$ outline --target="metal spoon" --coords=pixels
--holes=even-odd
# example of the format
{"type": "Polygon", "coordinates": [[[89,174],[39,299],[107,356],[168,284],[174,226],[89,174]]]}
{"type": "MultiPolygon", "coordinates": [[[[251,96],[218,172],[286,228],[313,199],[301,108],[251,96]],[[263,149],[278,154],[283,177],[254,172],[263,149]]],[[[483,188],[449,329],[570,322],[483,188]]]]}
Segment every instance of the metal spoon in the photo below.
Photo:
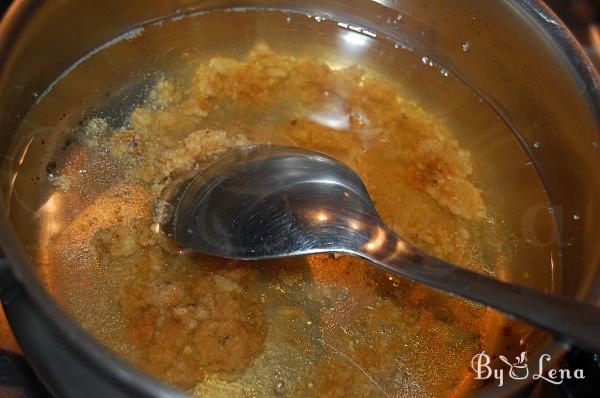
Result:
{"type": "Polygon", "coordinates": [[[263,146],[233,152],[219,160],[207,169],[181,184],[168,201],[171,206],[170,218],[162,227],[181,246],[213,256],[248,260],[267,259],[327,252],[345,253],[361,257],[389,272],[481,303],[553,332],[562,341],[600,352],[600,307],[562,296],[547,294],[525,287],[500,281],[462,268],[431,256],[403,239],[385,224],[378,215],[360,178],[347,166],[324,154],[298,148],[263,146]]]}

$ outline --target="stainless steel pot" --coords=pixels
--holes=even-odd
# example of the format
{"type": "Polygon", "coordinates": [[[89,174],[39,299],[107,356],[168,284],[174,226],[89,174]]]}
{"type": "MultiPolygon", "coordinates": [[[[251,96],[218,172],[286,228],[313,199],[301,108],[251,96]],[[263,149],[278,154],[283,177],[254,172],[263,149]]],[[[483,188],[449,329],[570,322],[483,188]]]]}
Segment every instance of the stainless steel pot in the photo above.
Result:
{"type": "MultiPolygon", "coordinates": [[[[600,152],[598,148],[600,116],[599,80],[587,59],[571,35],[554,14],[540,2],[532,0],[456,1],[339,1],[317,0],[298,2],[282,0],[262,1],[173,0],[119,1],[68,0],[59,2],[42,2],[23,0],[14,3],[0,25],[0,145],[5,161],[15,163],[29,146],[14,142],[15,132],[40,93],[45,92],[62,73],[88,53],[112,38],[148,22],[193,11],[238,7],[271,7],[328,13],[393,37],[400,35],[416,49],[423,49],[452,70],[496,107],[511,126],[539,169],[554,207],[560,208],[564,217],[558,219],[564,272],[562,284],[563,293],[600,304],[600,152]],[[413,22],[400,28],[380,22],[399,13],[412,17],[413,22]],[[467,42],[477,50],[465,57],[462,44],[467,42]],[[572,222],[572,214],[578,214],[576,223],[572,222]]],[[[39,282],[27,252],[29,223],[25,216],[8,215],[8,200],[13,177],[5,169],[1,177],[0,220],[0,238],[7,258],[0,263],[2,302],[12,327],[27,358],[55,396],[177,396],[181,394],[135,371],[107,353],[72,322],[53,304],[39,282]]],[[[94,101],[98,93],[76,93],[82,101],[69,105],[75,114],[94,101]]],[[[500,391],[493,389],[483,390],[481,394],[510,394],[522,388],[523,382],[513,382],[500,391]]],[[[541,349],[558,360],[566,347],[552,344],[541,349]]],[[[40,148],[38,167],[43,164],[44,154],[40,148]]],[[[115,72],[116,81],[124,77],[115,72]]]]}

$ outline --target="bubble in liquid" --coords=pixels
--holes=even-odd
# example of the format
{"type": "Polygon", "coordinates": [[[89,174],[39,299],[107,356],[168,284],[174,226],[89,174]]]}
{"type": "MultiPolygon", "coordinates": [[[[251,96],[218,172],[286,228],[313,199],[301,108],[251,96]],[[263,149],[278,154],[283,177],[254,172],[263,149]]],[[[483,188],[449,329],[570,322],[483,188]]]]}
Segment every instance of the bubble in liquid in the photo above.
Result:
{"type": "Polygon", "coordinates": [[[538,149],[542,147],[542,143],[540,141],[536,141],[533,143],[533,147],[536,149],[538,149]]]}
{"type": "Polygon", "coordinates": [[[441,68],[440,72],[444,77],[448,77],[450,76],[450,72],[449,70],[445,68],[441,68]]]}
{"type": "Polygon", "coordinates": [[[324,19],[320,16],[315,16],[314,18],[316,22],[320,22],[324,19]]]}
{"type": "Polygon", "coordinates": [[[470,51],[471,47],[471,44],[469,42],[465,42],[462,46],[462,50],[463,52],[467,52],[470,51]]]}
{"type": "Polygon", "coordinates": [[[581,216],[578,214],[577,213],[573,214],[573,218],[576,222],[577,221],[581,219],[581,216]]]}

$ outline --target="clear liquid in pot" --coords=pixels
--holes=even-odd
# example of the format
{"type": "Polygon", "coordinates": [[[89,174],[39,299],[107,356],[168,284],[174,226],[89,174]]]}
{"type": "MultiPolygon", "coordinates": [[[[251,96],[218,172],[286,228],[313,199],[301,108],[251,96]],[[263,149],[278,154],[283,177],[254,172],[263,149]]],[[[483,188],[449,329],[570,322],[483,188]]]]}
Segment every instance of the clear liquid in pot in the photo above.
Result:
{"type": "Polygon", "coordinates": [[[152,205],[171,175],[211,162],[225,147],[258,143],[296,145],[323,151],[347,163],[361,175],[383,219],[399,233],[431,253],[478,271],[553,291],[560,283],[558,263],[550,261],[555,247],[543,244],[553,233],[546,194],[533,166],[495,110],[447,70],[424,55],[366,28],[339,21],[296,13],[248,10],[243,12],[216,12],[162,21],[139,29],[120,42],[95,53],[67,73],[37,104],[22,127],[17,145],[30,147],[13,182],[12,215],[17,220],[31,219],[32,226],[21,221],[23,237],[50,292],[67,311],[106,346],[140,368],[180,388],[210,396],[440,396],[465,394],[477,385],[469,369],[471,357],[482,350],[508,354],[525,346],[531,329],[471,303],[388,275],[355,258],[321,255],[271,262],[236,262],[185,254],[153,229],[152,205]]]}

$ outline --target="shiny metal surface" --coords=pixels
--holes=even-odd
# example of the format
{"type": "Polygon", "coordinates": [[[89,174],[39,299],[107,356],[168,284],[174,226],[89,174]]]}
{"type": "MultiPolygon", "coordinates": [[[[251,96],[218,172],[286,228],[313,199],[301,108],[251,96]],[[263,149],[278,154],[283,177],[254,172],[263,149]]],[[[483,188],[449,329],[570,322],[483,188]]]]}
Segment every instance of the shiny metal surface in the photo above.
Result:
{"type": "Polygon", "coordinates": [[[532,289],[494,279],[462,268],[431,256],[406,241],[385,224],[378,215],[361,180],[350,168],[330,157],[314,151],[287,147],[261,146],[254,148],[238,150],[224,157],[182,185],[181,192],[172,200],[173,211],[171,219],[167,221],[166,230],[179,245],[210,255],[244,260],[276,258],[326,252],[338,252],[359,256],[390,272],[487,305],[553,332],[561,339],[592,350],[600,350],[600,308],[562,296],[545,294],[532,289]]]}

